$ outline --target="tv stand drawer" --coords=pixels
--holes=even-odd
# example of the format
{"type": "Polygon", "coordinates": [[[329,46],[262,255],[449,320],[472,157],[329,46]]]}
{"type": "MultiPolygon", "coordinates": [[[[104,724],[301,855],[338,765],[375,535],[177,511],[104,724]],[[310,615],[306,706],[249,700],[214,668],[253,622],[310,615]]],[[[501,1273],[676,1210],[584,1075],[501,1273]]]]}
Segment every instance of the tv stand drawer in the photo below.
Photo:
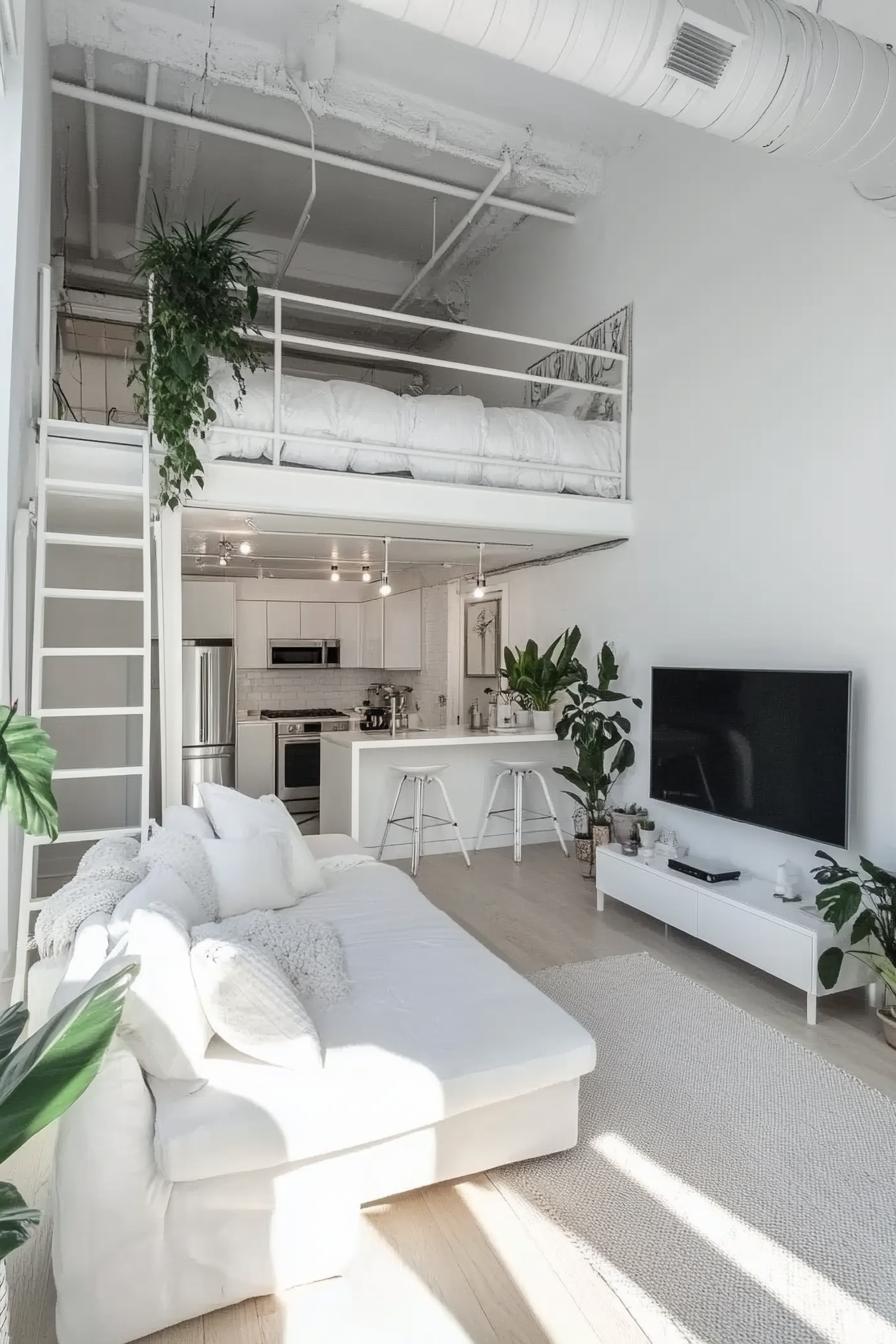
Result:
{"type": "Polygon", "coordinates": [[[804,933],[762,916],[750,909],[740,908],[735,903],[700,894],[698,935],[700,939],[771,975],[807,992],[815,990],[814,940],[808,930],[804,933]]]}
{"type": "Polygon", "coordinates": [[[698,910],[699,893],[686,885],[669,880],[667,869],[657,870],[642,864],[624,864],[614,854],[598,855],[597,884],[605,894],[684,932],[697,936],[699,923],[698,910]]]}

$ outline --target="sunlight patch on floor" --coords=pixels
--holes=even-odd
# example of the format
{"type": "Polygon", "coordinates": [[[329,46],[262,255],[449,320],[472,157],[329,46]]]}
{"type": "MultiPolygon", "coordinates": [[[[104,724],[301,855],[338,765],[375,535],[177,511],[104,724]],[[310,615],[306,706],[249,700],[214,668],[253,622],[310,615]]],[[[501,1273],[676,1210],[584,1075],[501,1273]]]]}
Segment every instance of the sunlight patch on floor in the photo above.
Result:
{"type": "Polygon", "coordinates": [[[784,1247],[649,1158],[618,1134],[605,1134],[591,1139],[590,1147],[666,1209],[758,1285],[763,1292],[775,1298],[793,1316],[801,1319],[829,1344],[896,1344],[896,1329],[880,1316],[784,1247]]]}

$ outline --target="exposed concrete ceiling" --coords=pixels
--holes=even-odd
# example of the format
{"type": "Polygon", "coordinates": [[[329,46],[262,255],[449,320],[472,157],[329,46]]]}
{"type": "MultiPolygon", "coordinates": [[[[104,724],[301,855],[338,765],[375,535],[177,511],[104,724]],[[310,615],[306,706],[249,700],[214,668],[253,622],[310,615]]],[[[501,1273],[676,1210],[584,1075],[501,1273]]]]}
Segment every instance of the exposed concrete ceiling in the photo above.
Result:
{"type": "MultiPolygon", "coordinates": [[[[601,190],[604,157],[632,143],[637,134],[626,110],[608,104],[596,118],[594,102],[581,90],[443,42],[436,37],[335,0],[268,0],[259,6],[240,0],[118,0],[100,7],[94,0],[48,0],[48,28],[55,78],[141,101],[154,81],[150,65],[159,65],[153,100],[161,108],[199,115],[308,144],[307,112],[313,119],[318,148],[481,191],[504,156],[510,156],[512,171],[500,194],[529,203],[567,210],[601,190]]],[[[389,306],[432,252],[434,193],[331,166],[318,167],[318,198],[285,284],[295,290],[311,284],[331,294],[389,306]]],[[[54,232],[64,242],[69,278],[95,288],[127,276],[128,254],[133,245],[144,122],[136,116],[102,107],[92,112],[96,138],[95,257],[91,260],[85,105],[57,96],[54,115],[57,171],[54,232]]],[[[156,122],[152,128],[148,184],[168,218],[191,218],[234,199],[254,213],[252,242],[266,249],[275,270],[309,191],[310,165],[279,153],[156,122]]],[[[453,313],[463,309],[465,280],[480,260],[526,217],[488,208],[432,273],[419,297],[447,293],[453,313]]],[[[440,242],[463,216],[470,202],[435,193],[435,237],[440,242]]],[[[526,227],[566,228],[533,220],[526,227]]]]}

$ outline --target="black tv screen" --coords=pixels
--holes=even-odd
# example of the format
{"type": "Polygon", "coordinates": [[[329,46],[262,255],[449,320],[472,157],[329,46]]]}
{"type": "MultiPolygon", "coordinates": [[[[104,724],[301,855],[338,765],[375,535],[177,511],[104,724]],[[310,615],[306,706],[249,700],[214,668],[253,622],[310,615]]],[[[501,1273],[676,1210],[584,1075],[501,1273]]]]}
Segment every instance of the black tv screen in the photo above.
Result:
{"type": "Polygon", "coordinates": [[[843,848],[847,841],[851,673],[673,668],[653,668],[652,683],[650,790],[652,798],[843,848]]]}

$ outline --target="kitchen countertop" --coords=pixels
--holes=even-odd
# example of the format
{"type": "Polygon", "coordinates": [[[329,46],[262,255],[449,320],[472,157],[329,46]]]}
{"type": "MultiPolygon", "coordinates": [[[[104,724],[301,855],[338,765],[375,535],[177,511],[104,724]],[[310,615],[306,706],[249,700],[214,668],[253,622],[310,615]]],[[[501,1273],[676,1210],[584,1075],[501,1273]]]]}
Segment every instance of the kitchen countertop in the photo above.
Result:
{"type": "Polygon", "coordinates": [[[452,726],[444,728],[397,732],[394,737],[386,730],[337,732],[322,735],[321,741],[329,746],[344,748],[387,749],[395,747],[405,748],[435,744],[442,746],[465,746],[488,745],[493,748],[503,743],[510,745],[518,743],[558,743],[556,732],[538,732],[528,730],[500,733],[452,726]]]}

